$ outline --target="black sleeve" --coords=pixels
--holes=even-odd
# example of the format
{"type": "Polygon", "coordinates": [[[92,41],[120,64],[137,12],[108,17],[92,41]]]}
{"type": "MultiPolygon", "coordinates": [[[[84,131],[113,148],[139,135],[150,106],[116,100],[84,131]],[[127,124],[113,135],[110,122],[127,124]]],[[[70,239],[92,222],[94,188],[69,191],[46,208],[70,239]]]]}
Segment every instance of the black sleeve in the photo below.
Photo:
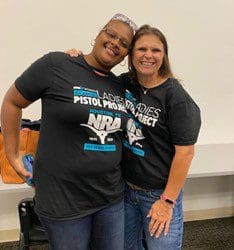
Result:
{"type": "Polygon", "coordinates": [[[46,91],[51,85],[53,78],[52,66],[51,64],[50,53],[46,55],[39,59],[29,66],[29,68],[25,70],[21,76],[16,79],[15,84],[17,90],[21,93],[23,97],[32,102],[40,98],[44,95],[46,91]]]}
{"type": "Polygon", "coordinates": [[[191,101],[191,99],[188,100],[184,102],[178,103],[172,107],[170,111],[168,116],[170,133],[172,138],[172,143],[175,145],[194,145],[197,140],[201,124],[200,111],[199,107],[197,106],[195,102],[191,101]]]}
{"type": "Polygon", "coordinates": [[[131,84],[131,80],[129,76],[129,73],[123,73],[118,76],[119,81],[123,84],[124,88],[127,89],[129,88],[131,84]]]}

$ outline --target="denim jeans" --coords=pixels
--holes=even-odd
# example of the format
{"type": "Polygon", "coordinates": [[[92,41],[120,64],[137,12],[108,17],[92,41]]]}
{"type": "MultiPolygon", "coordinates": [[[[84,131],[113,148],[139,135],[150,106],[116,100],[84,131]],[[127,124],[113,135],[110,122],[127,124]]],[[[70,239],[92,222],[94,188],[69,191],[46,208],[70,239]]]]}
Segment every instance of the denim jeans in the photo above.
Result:
{"type": "Polygon", "coordinates": [[[182,199],[183,193],[181,192],[177,198],[175,207],[173,209],[173,216],[171,221],[168,235],[164,236],[163,231],[159,238],[150,235],[149,229],[148,229],[150,218],[147,218],[147,215],[152,205],[156,200],[160,199],[160,195],[162,194],[163,190],[153,190],[149,191],[143,190],[133,190],[130,186],[126,184],[125,193],[125,250],[140,250],[144,249],[142,243],[143,229],[148,250],[170,250],[181,249],[182,245],[183,227],[183,216],[182,199]]]}
{"type": "Polygon", "coordinates": [[[51,250],[85,250],[89,249],[106,250],[124,250],[124,202],[122,201],[113,205],[109,206],[90,215],[77,219],[62,221],[47,218],[40,216],[40,219],[47,233],[49,239],[51,250]]]}

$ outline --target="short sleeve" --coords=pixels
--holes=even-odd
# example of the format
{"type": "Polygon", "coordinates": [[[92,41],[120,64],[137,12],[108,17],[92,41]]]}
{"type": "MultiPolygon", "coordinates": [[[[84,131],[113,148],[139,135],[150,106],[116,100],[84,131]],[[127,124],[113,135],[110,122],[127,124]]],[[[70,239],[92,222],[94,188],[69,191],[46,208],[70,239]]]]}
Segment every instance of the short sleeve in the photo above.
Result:
{"type": "Polygon", "coordinates": [[[17,89],[22,95],[23,97],[32,102],[42,97],[51,84],[52,80],[52,67],[50,57],[50,53],[42,57],[29,66],[29,68],[24,71],[21,76],[18,77],[15,82],[15,85],[17,89]]]}
{"type": "Polygon", "coordinates": [[[190,99],[187,99],[189,100],[177,104],[173,106],[169,112],[168,117],[169,115],[169,126],[170,132],[172,139],[172,143],[175,145],[194,145],[197,140],[201,124],[200,110],[196,103],[194,102],[190,99]]]}
{"type": "Polygon", "coordinates": [[[122,74],[118,76],[119,81],[123,84],[124,88],[127,89],[130,87],[131,87],[132,83],[131,85],[131,79],[129,75],[129,73],[122,73],[122,74]]]}

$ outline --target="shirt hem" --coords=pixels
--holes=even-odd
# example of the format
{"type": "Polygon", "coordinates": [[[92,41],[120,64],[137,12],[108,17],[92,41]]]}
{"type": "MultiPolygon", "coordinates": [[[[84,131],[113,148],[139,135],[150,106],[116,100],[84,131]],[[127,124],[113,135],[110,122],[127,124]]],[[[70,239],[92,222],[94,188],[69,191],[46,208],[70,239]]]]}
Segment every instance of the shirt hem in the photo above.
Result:
{"type": "Polygon", "coordinates": [[[70,216],[53,216],[49,215],[46,213],[41,212],[40,210],[35,208],[35,210],[36,214],[40,217],[45,217],[45,218],[54,220],[59,221],[65,221],[77,219],[82,218],[84,217],[92,214],[107,207],[119,202],[123,200],[123,196],[121,196],[121,197],[117,199],[110,203],[104,205],[97,208],[91,209],[93,210],[86,211],[83,213],[78,214],[70,216]]]}

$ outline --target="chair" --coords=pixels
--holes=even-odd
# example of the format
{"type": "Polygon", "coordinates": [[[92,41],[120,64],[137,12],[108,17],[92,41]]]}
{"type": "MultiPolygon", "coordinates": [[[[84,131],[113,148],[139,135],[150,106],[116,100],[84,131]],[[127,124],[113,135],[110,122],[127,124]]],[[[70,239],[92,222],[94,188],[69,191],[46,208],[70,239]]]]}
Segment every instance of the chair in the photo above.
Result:
{"type": "Polygon", "coordinates": [[[20,232],[19,249],[22,250],[28,250],[30,246],[36,245],[48,242],[48,240],[44,230],[39,219],[34,210],[34,205],[33,198],[26,198],[22,200],[21,200],[18,205],[18,209],[20,224],[20,232]]]}

